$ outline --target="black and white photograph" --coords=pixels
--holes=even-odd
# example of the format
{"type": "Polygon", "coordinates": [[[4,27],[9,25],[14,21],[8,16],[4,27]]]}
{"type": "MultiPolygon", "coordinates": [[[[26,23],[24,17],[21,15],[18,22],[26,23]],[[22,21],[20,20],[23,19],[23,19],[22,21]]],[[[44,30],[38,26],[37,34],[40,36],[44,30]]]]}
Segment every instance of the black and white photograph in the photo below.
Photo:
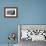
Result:
{"type": "Polygon", "coordinates": [[[25,40],[38,41],[46,41],[46,25],[28,25],[24,24],[26,25],[19,25],[20,31],[20,38],[21,40],[25,40]]]}
{"type": "Polygon", "coordinates": [[[12,17],[10,18],[14,17],[17,17],[18,15],[18,8],[16,7],[5,7],[4,10],[4,16],[7,17],[12,17]]]}

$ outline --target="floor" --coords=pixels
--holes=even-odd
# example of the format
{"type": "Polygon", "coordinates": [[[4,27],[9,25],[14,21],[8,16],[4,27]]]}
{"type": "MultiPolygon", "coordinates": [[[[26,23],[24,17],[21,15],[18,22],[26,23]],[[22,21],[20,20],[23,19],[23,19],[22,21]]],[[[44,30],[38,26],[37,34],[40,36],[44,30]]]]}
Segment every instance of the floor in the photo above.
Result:
{"type": "Polygon", "coordinates": [[[33,41],[33,42],[30,40],[26,41],[22,40],[21,39],[20,46],[46,46],[46,42],[42,41],[33,41]]]}
{"type": "MultiPolygon", "coordinates": [[[[46,42],[44,41],[35,41],[27,40],[29,41],[23,40],[21,40],[19,44],[9,45],[12,46],[46,46],[46,42]]],[[[8,44],[0,44],[0,46],[8,46],[8,44]]]]}
{"type": "MultiPolygon", "coordinates": [[[[0,44],[0,46],[8,46],[8,44],[0,44]]],[[[12,46],[18,46],[18,44],[13,44],[15,45],[9,45],[12,46]]]]}

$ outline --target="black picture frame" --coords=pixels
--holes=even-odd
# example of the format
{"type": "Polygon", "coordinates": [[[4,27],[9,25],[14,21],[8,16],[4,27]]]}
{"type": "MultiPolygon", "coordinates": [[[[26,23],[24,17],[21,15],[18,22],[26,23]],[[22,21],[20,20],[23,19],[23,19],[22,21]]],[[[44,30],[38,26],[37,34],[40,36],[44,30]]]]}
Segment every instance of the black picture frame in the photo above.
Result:
{"type": "Polygon", "coordinates": [[[14,18],[18,17],[18,7],[4,7],[4,17],[7,18],[14,18]]]}

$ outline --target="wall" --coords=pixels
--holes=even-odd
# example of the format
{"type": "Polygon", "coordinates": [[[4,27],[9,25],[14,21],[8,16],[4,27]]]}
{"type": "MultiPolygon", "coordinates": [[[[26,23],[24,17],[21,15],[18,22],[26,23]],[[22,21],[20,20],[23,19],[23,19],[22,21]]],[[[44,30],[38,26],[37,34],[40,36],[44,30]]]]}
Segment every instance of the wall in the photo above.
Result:
{"type": "MultiPolygon", "coordinates": [[[[9,32],[18,32],[17,28],[17,24],[46,24],[46,0],[0,0],[0,44],[7,44],[8,42],[7,35],[8,37],[9,32]],[[18,18],[4,18],[4,7],[16,7],[17,5],[18,9],[18,18]]],[[[17,42],[17,41],[16,40],[16,42],[17,42]]]]}

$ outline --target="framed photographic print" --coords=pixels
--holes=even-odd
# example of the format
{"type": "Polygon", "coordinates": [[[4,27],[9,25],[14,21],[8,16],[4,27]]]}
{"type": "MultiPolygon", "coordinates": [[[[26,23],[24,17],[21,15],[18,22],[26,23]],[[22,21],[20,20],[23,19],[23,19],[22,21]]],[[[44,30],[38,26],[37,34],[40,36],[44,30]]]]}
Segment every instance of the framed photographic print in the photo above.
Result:
{"type": "Polygon", "coordinates": [[[36,41],[46,41],[46,24],[19,24],[18,27],[18,40],[19,42],[23,40],[27,40],[36,41]]]}
{"type": "Polygon", "coordinates": [[[18,16],[18,8],[16,7],[5,7],[4,10],[4,16],[9,18],[13,18],[18,16]]]}

